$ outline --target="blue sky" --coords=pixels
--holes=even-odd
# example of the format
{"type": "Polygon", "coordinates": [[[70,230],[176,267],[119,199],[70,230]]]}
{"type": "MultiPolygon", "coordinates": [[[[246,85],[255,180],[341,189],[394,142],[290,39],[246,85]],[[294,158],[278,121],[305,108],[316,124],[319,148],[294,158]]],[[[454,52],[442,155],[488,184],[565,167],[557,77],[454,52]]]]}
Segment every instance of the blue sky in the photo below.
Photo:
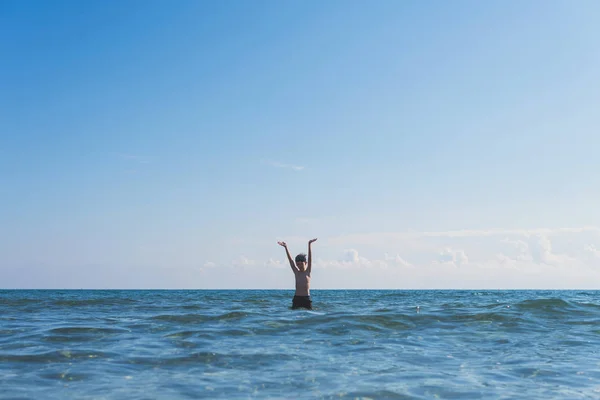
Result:
{"type": "Polygon", "coordinates": [[[594,1],[458,1],[452,2],[350,1],[162,2],[3,1],[0,7],[0,175],[0,287],[213,288],[288,288],[294,284],[276,240],[287,240],[295,253],[305,249],[307,239],[318,237],[314,252],[319,259],[313,285],[320,288],[363,287],[593,287],[600,277],[599,201],[600,95],[600,4],[594,1]]]}

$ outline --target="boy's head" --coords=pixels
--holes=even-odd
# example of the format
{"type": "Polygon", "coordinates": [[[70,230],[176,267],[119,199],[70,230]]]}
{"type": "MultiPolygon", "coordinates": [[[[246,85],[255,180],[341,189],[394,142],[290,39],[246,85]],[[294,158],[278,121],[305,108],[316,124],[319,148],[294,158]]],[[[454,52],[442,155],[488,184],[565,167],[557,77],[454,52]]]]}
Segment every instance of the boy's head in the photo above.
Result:
{"type": "Polygon", "coordinates": [[[305,270],[307,266],[307,258],[306,254],[302,253],[300,254],[299,254],[295,257],[295,261],[296,265],[300,271],[305,271],[305,270]]]}

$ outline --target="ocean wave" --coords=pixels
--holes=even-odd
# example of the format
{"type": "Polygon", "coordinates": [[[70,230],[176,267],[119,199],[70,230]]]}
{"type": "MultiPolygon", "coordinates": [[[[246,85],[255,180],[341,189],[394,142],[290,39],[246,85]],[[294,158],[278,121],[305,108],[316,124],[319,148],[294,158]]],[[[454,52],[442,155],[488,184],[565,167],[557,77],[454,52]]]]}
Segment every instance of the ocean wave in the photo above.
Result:
{"type": "Polygon", "coordinates": [[[546,298],[544,299],[536,299],[524,300],[515,304],[514,307],[515,310],[549,318],[556,317],[568,317],[570,319],[575,319],[597,315],[600,310],[600,305],[592,303],[581,303],[574,301],[570,301],[558,298],[546,298]]]}
{"type": "Polygon", "coordinates": [[[122,298],[93,298],[91,299],[58,299],[48,302],[46,306],[71,307],[101,306],[118,306],[129,305],[138,303],[138,301],[134,299],[122,298]]]}
{"type": "Polygon", "coordinates": [[[39,300],[35,299],[22,298],[20,299],[3,298],[2,301],[2,305],[6,307],[18,307],[30,305],[35,304],[39,304],[39,300]]]}
{"type": "Polygon", "coordinates": [[[414,397],[406,394],[398,393],[393,391],[387,390],[377,390],[373,391],[358,391],[346,393],[347,392],[342,392],[326,399],[369,399],[404,400],[409,400],[418,399],[421,397],[414,397]]]}
{"type": "Polygon", "coordinates": [[[158,391],[167,398],[299,398],[348,399],[361,398],[386,399],[437,398],[517,398],[525,392],[529,398],[596,398],[600,373],[597,369],[600,341],[600,301],[597,292],[507,291],[404,291],[314,291],[315,311],[289,310],[290,292],[213,291],[109,292],[11,292],[0,297],[0,397],[12,398],[120,398],[143,399],[158,391]],[[3,298],[33,298],[37,301],[6,305],[3,298]],[[55,300],[74,300],[75,306],[55,306],[55,300]],[[103,296],[109,298],[109,303],[96,301],[103,296]],[[99,304],[126,304],[107,307],[99,304]],[[121,301],[124,296],[136,301],[121,301]]]}
{"type": "Polygon", "coordinates": [[[50,329],[44,332],[43,336],[40,340],[47,342],[62,342],[64,343],[94,341],[103,339],[124,333],[132,332],[128,329],[116,328],[92,327],[80,327],[76,326],[74,327],[63,327],[50,329]]]}
{"type": "Polygon", "coordinates": [[[293,354],[285,353],[255,353],[251,354],[237,353],[225,353],[205,351],[200,351],[180,356],[170,357],[131,357],[125,361],[130,364],[138,364],[156,366],[179,366],[191,364],[209,365],[214,367],[227,368],[235,368],[252,370],[260,366],[264,366],[267,364],[276,364],[286,360],[294,360],[293,354]]]}
{"type": "Polygon", "coordinates": [[[54,380],[72,382],[83,381],[93,376],[92,374],[87,373],[65,372],[55,372],[53,373],[44,373],[37,375],[44,379],[54,380]]]}
{"type": "Polygon", "coordinates": [[[93,334],[117,334],[125,332],[129,332],[129,330],[120,328],[91,327],[77,326],[71,327],[62,327],[50,329],[46,332],[53,334],[70,335],[93,334]]]}
{"type": "Polygon", "coordinates": [[[546,310],[550,309],[555,310],[559,310],[572,308],[571,302],[558,298],[545,298],[543,299],[526,299],[514,305],[521,310],[546,310]]]}
{"type": "Polygon", "coordinates": [[[115,358],[119,356],[115,353],[113,353],[98,351],[72,350],[56,350],[38,353],[26,354],[0,353],[0,362],[27,363],[37,363],[60,362],[69,362],[77,360],[80,361],[88,359],[91,360],[101,358],[115,358]]]}
{"type": "Polygon", "coordinates": [[[237,311],[233,311],[222,314],[216,315],[199,314],[195,313],[189,314],[163,314],[151,317],[151,320],[168,322],[186,324],[196,324],[209,321],[225,321],[238,320],[247,317],[251,313],[237,311]]]}

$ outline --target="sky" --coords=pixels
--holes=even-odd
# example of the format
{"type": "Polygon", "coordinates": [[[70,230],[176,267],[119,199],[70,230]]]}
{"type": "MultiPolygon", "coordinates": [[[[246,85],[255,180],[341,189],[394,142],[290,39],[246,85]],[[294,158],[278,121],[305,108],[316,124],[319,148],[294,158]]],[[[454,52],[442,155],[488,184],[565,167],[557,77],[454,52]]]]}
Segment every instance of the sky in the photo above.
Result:
{"type": "Polygon", "coordinates": [[[238,288],[293,289],[294,278],[278,240],[286,240],[293,254],[307,251],[307,241],[315,236],[312,288],[457,289],[600,289],[600,156],[600,3],[592,0],[466,1],[241,1],[63,1],[5,0],[0,3],[0,288],[238,288]]]}

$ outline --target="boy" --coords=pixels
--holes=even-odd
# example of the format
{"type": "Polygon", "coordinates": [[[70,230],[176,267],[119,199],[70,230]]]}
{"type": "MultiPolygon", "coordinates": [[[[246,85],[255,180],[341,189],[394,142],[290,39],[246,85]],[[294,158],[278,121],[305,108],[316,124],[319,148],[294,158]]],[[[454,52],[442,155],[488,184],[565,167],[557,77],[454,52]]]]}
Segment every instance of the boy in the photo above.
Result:
{"type": "Polygon", "coordinates": [[[312,308],[312,302],[310,296],[310,283],[312,259],[311,244],[317,240],[316,238],[308,241],[308,261],[305,254],[300,254],[296,256],[295,261],[292,258],[286,243],[284,242],[278,242],[279,245],[285,248],[287,257],[291,267],[295,275],[295,293],[292,304],[292,309],[303,308],[311,310],[312,308]]]}

